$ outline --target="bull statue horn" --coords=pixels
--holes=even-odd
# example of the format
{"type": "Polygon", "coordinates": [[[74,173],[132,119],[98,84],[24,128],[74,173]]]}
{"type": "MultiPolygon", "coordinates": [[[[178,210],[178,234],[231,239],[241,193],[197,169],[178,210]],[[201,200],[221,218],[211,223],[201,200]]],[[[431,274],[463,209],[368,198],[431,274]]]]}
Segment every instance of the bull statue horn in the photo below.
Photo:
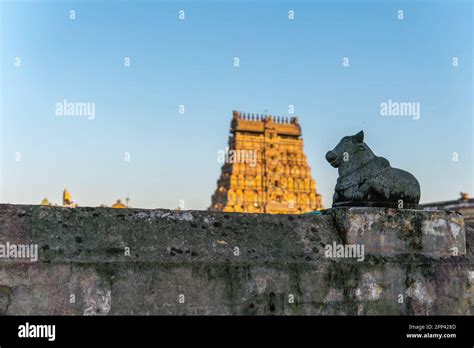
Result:
{"type": "Polygon", "coordinates": [[[355,135],[354,136],[356,140],[358,143],[362,143],[364,140],[364,133],[362,129],[360,132],[359,132],[355,135]]]}

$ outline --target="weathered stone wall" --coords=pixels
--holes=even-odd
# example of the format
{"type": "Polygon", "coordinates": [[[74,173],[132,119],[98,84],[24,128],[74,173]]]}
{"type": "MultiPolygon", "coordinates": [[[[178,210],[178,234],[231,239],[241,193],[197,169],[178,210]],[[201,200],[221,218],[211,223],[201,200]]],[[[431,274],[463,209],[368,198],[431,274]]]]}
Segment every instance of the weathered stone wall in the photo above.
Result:
{"type": "Polygon", "coordinates": [[[469,232],[467,253],[465,229],[460,215],[453,213],[371,208],[341,208],[328,210],[319,215],[259,215],[188,211],[94,208],[68,208],[10,205],[0,205],[0,244],[38,244],[39,261],[0,258],[0,313],[12,315],[49,314],[79,315],[92,314],[175,314],[213,314],[378,315],[472,314],[474,299],[474,270],[469,232]],[[334,244],[355,243],[365,246],[363,262],[353,258],[330,258],[325,256],[325,246],[334,244]]]}

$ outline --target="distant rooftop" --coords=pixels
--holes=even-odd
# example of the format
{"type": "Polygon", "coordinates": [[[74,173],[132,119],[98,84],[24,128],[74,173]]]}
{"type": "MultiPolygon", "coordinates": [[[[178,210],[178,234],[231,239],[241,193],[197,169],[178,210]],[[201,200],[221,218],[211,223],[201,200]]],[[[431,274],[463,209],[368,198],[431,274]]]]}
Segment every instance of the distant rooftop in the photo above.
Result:
{"type": "Polygon", "coordinates": [[[466,206],[466,207],[472,205],[474,209],[474,198],[471,198],[468,193],[460,192],[460,198],[456,200],[444,201],[434,202],[430,203],[422,204],[423,207],[435,207],[452,205],[461,206],[459,207],[466,206]]]}
{"type": "Polygon", "coordinates": [[[426,210],[447,210],[460,212],[464,217],[465,222],[471,223],[474,222],[474,198],[470,198],[467,193],[461,192],[460,194],[460,198],[456,200],[434,202],[420,205],[426,210]]]}

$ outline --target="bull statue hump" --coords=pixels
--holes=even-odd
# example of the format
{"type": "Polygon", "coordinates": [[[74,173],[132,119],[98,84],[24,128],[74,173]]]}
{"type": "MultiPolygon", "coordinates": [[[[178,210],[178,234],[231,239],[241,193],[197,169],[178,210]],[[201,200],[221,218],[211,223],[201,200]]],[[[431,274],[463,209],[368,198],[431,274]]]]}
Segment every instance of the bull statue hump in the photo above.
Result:
{"type": "Polygon", "coordinates": [[[374,206],[404,208],[417,208],[420,198],[420,186],[418,180],[409,172],[391,167],[389,161],[385,158],[376,156],[364,141],[364,133],[362,131],[352,136],[344,136],[335,148],[326,154],[326,159],[333,167],[338,168],[339,177],[337,181],[333,198],[333,207],[342,206],[374,206]]]}

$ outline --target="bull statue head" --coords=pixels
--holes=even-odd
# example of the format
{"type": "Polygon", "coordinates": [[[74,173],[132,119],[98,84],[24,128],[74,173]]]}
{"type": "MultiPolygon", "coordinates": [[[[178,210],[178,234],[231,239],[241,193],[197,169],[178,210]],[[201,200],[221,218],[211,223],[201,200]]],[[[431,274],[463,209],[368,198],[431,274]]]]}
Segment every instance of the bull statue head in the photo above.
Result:
{"type": "Polygon", "coordinates": [[[326,159],[333,167],[338,168],[340,176],[346,175],[357,168],[357,167],[366,162],[371,160],[375,155],[364,142],[364,133],[362,130],[355,135],[343,137],[333,150],[327,152],[326,159]]]}

